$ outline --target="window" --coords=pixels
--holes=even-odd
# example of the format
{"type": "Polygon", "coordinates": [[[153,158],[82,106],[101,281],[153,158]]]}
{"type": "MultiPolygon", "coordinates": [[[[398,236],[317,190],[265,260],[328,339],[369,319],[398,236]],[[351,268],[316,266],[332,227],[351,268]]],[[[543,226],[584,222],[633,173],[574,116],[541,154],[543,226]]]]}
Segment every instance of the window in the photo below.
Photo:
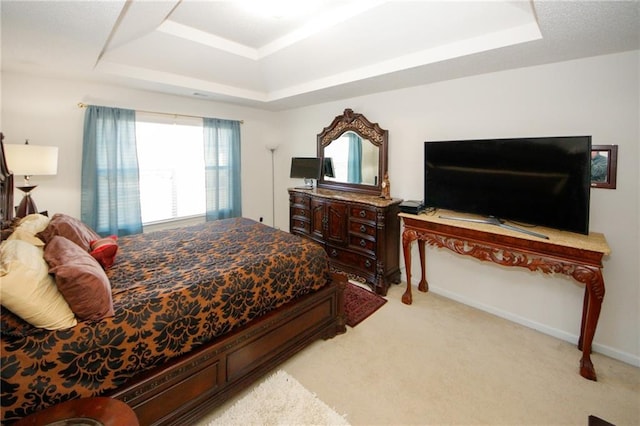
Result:
{"type": "Polygon", "coordinates": [[[207,221],[242,216],[240,121],[198,117],[170,116],[171,122],[167,122],[167,114],[138,112],[132,110],[89,105],[86,111],[83,138],[81,216],[84,221],[103,235],[127,235],[143,232],[142,225],[179,218],[204,217],[207,221]]]}
{"type": "Polygon", "coordinates": [[[170,117],[138,112],[136,116],[136,139],[139,169],[141,213],[143,224],[205,214],[206,204],[204,152],[202,119],[183,117],[170,117]]]}

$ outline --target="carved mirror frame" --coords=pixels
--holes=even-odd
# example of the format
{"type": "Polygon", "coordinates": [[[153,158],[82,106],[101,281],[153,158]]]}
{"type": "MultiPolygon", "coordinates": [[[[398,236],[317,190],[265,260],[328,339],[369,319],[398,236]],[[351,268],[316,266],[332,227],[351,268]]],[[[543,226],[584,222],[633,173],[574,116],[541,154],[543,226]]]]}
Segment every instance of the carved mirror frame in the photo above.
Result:
{"type": "Polygon", "coordinates": [[[329,180],[325,180],[324,172],[320,177],[317,186],[321,188],[380,195],[382,188],[381,183],[387,170],[388,152],[388,131],[381,128],[378,123],[372,123],[363,115],[359,113],[354,113],[352,109],[347,108],[342,115],[336,116],[331,124],[323,129],[321,133],[317,135],[317,157],[321,158],[321,164],[324,164],[324,151],[325,147],[342,136],[346,132],[351,131],[359,135],[363,140],[367,140],[378,148],[378,173],[376,185],[349,183],[329,180]]]}

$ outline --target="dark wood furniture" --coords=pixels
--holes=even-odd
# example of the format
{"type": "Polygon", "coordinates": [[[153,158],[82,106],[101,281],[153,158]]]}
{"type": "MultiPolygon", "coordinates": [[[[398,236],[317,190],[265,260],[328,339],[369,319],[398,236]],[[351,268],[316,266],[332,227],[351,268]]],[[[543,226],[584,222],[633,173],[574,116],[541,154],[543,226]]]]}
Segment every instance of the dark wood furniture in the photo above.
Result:
{"type": "MultiPolygon", "coordinates": [[[[202,346],[197,350],[174,359],[166,364],[138,375],[106,396],[126,402],[134,411],[141,425],[182,425],[191,423],[247,387],[292,356],[319,339],[328,339],[346,331],[343,294],[347,279],[341,274],[332,274],[324,288],[296,299],[232,332],[223,335],[202,346]]],[[[14,177],[5,167],[1,167],[0,205],[7,216],[2,217],[3,222],[10,219],[13,206],[12,182],[14,177]]],[[[5,163],[3,146],[0,142],[0,166],[5,163]]]]}
{"type": "Polygon", "coordinates": [[[360,141],[361,151],[360,155],[359,170],[355,175],[360,177],[360,181],[354,181],[355,177],[344,173],[337,173],[332,177],[324,170],[318,182],[318,187],[321,188],[376,195],[380,195],[383,190],[383,178],[387,172],[388,150],[388,131],[380,127],[378,123],[372,123],[365,116],[350,109],[345,109],[343,114],[335,117],[331,124],[325,128],[317,137],[317,157],[321,158],[323,165],[328,158],[335,165],[351,163],[352,168],[355,163],[348,158],[351,147],[346,146],[351,143],[351,136],[360,141]]]}
{"type": "Polygon", "coordinates": [[[290,232],[314,240],[324,247],[329,256],[332,268],[363,279],[378,294],[385,295],[391,283],[400,283],[399,259],[400,221],[398,216],[400,199],[387,200],[378,196],[324,189],[308,190],[291,188],[289,192],[290,202],[290,232]]]}
{"type": "Polygon", "coordinates": [[[13,218],[13,206],[14,176],[9,170],[6,160],[3,141],[4,137],[3,133],[0,132],[0,194],[2,194],[0,202],[0,229],[4,229],[9,226],[13,218]]]}
{"type": "Polygon", "coordinates": [[[28,416],[20,420],[13,425],[18,426],[37,426],[54,424],[59,425],[112,426],[138,426],[139,422],[133,410],[127,404],[115,399],[104,397],[96,397],[94,398],[81,398],[64,402],[28,416]]]}
{"type": "Polygon", "coordinates": [[[441,218],[440,216],[454,216],[470,218],[477,218],[477,216],[450,212],[440,210],[435,214],[424,214],[416,215],[401,213],[404,225],[402,237],[404,257],[407,277],[407,288],[402,298],[403,303],[412,304],[411,283],[411,243],[418,239],[422,276],[418,286],[419,291],[429,291],[425,273],[425,243],[435,247],[448,249],[458,254],[472,256],[480,260],[493,262],[505,266],[518,266],[545,273],[563,273],[586,285],[583,306],[580,336],[578,346],[582,351],[582,358],[580,362],[580,374],[587,379],[596,381],[596,375],[590,356],[593,338],[595,333],[605,291],[604,281],[602,273],[602,257],[611,253],[603,234],[595,233],[584,235],[540,227],[535,228],[537,232],[550,237],[544,239],[490,225],[441,218]]]}
{"type": "Polygon", "coordinates": [[[343,306],[343,292],[347,282],[343,277],[336,275],[332,284],[317,292],[306,295],[260,318],[237,330],[222,336],[196,351],[173,360],[160,368],[156,368],[141,375],[108,396],[124,401],[133,408],[141,425],[179,425],[190,424],[237,393],[250,386],[267,373],[286,360],[318,339],[328,339],[346,331],[343,306]]]}
{"type": "Polygon", "coordinates": [[[391,283],[400,283],[399,250],[400,222],[398,218],[400,199],[390,198],[387,166],[388,154],[388,131],[367,119],[364,115],[347,108],[317,135],[317,155],[324,166],[316,189],[289,188],[290,204],[290,232],[308,238],[321,244],[329,255],[332,269],[365,282],[378,294],[385,295],[391,283]]]}

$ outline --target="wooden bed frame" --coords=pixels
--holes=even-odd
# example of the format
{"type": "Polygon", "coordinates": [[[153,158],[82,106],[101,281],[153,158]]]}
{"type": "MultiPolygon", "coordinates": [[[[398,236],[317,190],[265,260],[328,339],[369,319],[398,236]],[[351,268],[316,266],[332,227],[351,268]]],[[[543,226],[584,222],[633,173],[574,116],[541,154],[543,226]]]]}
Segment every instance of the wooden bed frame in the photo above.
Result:
{"type": "Polygon", "coordinates": [[[268,314],[229,334],[225,335],[194,352],[187,354],[136,378],[126,385],[108,395],[126,402],[134,409],[141,425],[180,425],[189,424],[251,384],[299,351],[320,338],[327,339],[346,331],[343,308],[343,291],[347,281],[344,277],[337,275],[327,287],[292,302],[268,314]]]}
{"type": "MultiPolygon", "coordinates": [[[[319,339],[328,339],[346,331],[343,294],[347,278],[338,274],[333,274],[326,286],[320,290],[297,299],[262,317],[191,352],[135,377],[124,385],[106,395],[124,401],[134,409],[141,425],[181,425],[191,423],[250,385],[290,357],[319,339]]],[[[1,221],[3,228],[13,219],[13,177],[7,168],[3,146],[0,140],[0,190],[1,221]]]]}
{"type": "Polygon", "coordinates": [[[3,144],[4,135],[0,131],[0,213],[0,230],[4,229],[10,225],[13,217],[13,196],[14,176],[9,170],[6,161],[6,157],[4,151],[4,142],[3,144]]]}
{"type": "Polygon", "coordinates": [[[179,425],[190,424],[237,393],[253,384],[261,377],[302,349],[319,339],[327,339],[346,331],[342,295],[347,281],[343,276],[335,275],[333,281],[321,290],[298,299],[200,348],[196,351],[175,359],[165,365],[141,375],[115,391],[107,395],[125,402],[135,410],[141,425],[179,425]]]}

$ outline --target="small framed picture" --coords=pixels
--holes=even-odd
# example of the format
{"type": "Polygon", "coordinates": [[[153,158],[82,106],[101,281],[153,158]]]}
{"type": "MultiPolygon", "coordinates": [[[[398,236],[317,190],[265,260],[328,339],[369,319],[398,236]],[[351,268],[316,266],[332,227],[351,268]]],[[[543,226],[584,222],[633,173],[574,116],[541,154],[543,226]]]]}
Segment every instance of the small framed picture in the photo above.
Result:
{"type": "Polygon", "coordinates": [[[616,189],[617,162],[617,145],[592,145],[591,154],[591,188],[601,188],[616,189]]]}

